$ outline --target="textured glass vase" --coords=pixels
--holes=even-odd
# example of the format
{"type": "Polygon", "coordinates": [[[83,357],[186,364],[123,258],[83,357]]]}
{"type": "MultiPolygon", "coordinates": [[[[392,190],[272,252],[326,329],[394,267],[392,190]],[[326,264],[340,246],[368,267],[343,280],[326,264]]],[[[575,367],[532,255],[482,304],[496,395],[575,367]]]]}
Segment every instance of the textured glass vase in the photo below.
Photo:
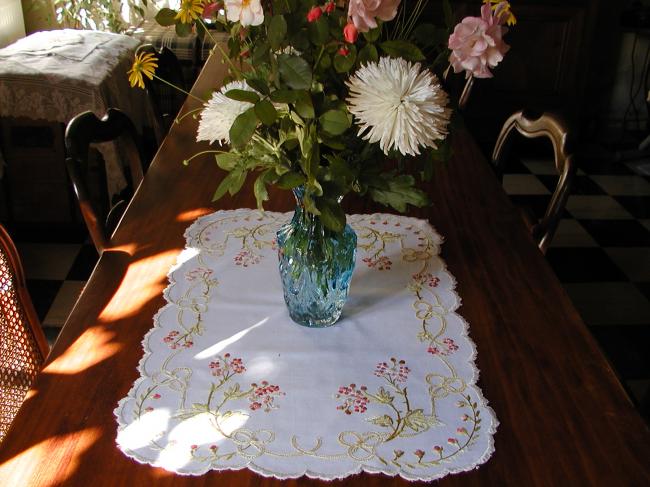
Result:
{"type": "Polygon", "coordinates": [[[293,321],[301,325],[311,327],[325,327],[333,325],[339,318],[347,298],[355,261],[357,238],[353,229],[348,224],[340,234],[326,229],[321,222],[320,218],[304,210],[302,203],[302,188],[294,190],[297,202],[294,215],[291,221],[281,227],[277,234],[280,276],[282,281],[285,301],[293,321]]]}

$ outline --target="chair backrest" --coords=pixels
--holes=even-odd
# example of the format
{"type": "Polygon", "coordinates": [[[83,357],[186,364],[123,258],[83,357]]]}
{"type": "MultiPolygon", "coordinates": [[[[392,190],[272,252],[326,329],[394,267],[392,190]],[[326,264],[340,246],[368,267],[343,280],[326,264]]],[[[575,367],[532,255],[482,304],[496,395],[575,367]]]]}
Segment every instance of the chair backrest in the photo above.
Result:
{"type": "Polygon", "coordinates": [[[555,165],[559,178],[544,217],[531,227],[531,232],[541,251],[545,253],[554,235],[569,195],[576,169],[574,158],[570,152],[569,141],[569,132],[566,124],[559,115],[546,112],[541,115],[537,115],[523,111],[518,111],[509,117],[504,124],[497,139],[491,160],[500,176],[503,172],[512,140],[513,131],[517,131],[526,138],[533,138],[546,137],[550,139],[554,150],[555,165]]]}
{"type": "MultiPolygon", "coordinates": [[[[160,144],[165,134],[168,130],[185,100],[187,95],[156,79],[150,79],[145,76],[144,81],[159,126],[154,127],[157,142],[160,144]]],[[[153,54],[157,59],[156,75],[187,92],[187,85],[183,73],[183,68],[175,53],[169,48],[164,46],[157,49],[153,44],[145,44],[138,47],[138,51],[153,54]]]]}
{"type": "Polygon", "coordinates": [[[142,180],[144,172],[142,162],[144,157],[135,127],[127,115],[118,109],[110,108],[101,120],[89,111],[79,114],[70,121],[65,132],[65,143],[67,155],[66,162],[67,170],[80,205],[81,212],[97,251],[101,254],[110,244],[110,238],[127,204],[124,198],[110,207],[107,215],[103,218],[98,209],[93,204],[86,179],[88,170],[90,144],[120,140],[120,151],[128,162],[130,193],[134,192],[142,180]]]}
{"type": "Polygon", "coordinates": [[[0,224],[0,443],[3,439],[35,378],[41,369],[49,350],[47,342],[27,290],[23,271],[17,251],[11,239],[4,228],[0,224]]]}

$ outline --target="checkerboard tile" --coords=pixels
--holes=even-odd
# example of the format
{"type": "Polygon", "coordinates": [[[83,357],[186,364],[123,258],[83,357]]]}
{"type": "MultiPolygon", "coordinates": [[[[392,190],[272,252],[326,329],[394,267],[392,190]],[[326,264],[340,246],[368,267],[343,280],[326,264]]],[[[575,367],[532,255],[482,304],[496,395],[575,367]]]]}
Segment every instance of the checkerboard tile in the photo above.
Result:
{"type": "MultiPolygon", "coordinates": [[[[650,421],[650,354],[648,348],[650,341],[650,182],[647,175],[637,173],[638,165],[617,163],[602,157],[591,159],[578,171],[567,206],[554,239],[547,253],[547,259],[632,398],[646,418],[650,421]]],[[[511,171],[508,167],[504,176],[504,187],[514,204],[529,207],[538,217],[543,214],[549,198],[539,194],[530,178],[535,176],[551,193],[557,183],[557,177],[551,160],[537,159],[524,159],[511,171]],[[512,181],[526,181],[519,188],[512,181]],[[534,189],[528,193],[521,190],[525,187],[534,189]]]]}

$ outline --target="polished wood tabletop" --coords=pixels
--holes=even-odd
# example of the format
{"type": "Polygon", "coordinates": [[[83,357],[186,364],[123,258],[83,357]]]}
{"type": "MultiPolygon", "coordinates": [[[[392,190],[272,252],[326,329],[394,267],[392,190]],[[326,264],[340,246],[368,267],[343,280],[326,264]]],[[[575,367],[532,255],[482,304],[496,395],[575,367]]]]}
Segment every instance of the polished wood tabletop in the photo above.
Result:
{"type": "MultiPolygon", "coordinates": [[[[441,254],[458,283],[457,290],[464,303],[458,312],[470,323],[470,334],[477,347],[477,365],[481,372],[479,384],[500,422],[495,438],[495,453],[485,464],[470,472],[444,477],[439,485],[551,485],[617,485],[633,486],[650,485],[650,433],[546,261],[535,245],[471,137],[461,129],[454,136],[454,156],[448,165],[438,168],[428,189],[434,205],[409,214],[428,219],[446,239],[441,254]]],[[[166,273],[184,246],[183,232],[195,218],[219,208],[255,207],[250,186],[235,196],[210,205],[211,196],[223,176],[210,154],[195,159],[186,167],[180,162],[208,145],[195,143],[196,121],[189,116],[179,125],[174,126],[164,141],[115,234],[112,248],[103,254],[5,440],[0,447],[0,485],[7,486],[178,486],[313,485],[326,483],[304,477],[284,482],[259,476],[246,469],[188,477],[134,462],[115,447],[117,423],[112,412],[138,376],[137,365],[143,353],[141,341],[152,325],[152,317],[164,303],[162,292],[167,283],[166,273]]],[[[192,90],[203,97],[224,78],[224,66],[213,56],[192,90]]],[[[406,480],[379,475],[361,474],[331,483],[335,485],[412,485],[406,480]]],[[[268,210],[291,210],[293,198],[286,192],[272,192],[268,210]]],[[[353,204],[351,211],[362,212],[377,209],[353,204]]],[[[183,110],[199,106],[190,99],[183,110]]]]}

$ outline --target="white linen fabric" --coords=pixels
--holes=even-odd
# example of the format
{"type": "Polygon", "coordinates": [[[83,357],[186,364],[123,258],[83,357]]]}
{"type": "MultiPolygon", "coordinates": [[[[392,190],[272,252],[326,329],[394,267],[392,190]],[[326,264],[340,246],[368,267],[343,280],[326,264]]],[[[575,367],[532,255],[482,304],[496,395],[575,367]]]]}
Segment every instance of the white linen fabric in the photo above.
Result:
{"type": "Polygon", "coordinates": [[[144,356],[139,365],[140,377],[114,411],[118,422],[117,446],[130,458],[182,474],[199,475],[211,470],[248,468],[262,475],[283,479],[307,476],[330,480],[365,471],[400,476],[412,480],[429,480],[478,467],[493,453],[493,436],[498,423],[476,383],[475,347],[468,335],[468,324],[455,312],[460,304],[453,279],[439,255],[442,239],[426,221],[394,215],[351,215],[347,220],[358,234],[358,250],[350,297],[336,326],[316,330],[292,323],[285,306],[277,266],[275,233],[291,214],[236,210],[220,211],[200,218],[186,230],[187,245],[169,274],[170,283],[164,293],[167,303],[154,318],[154,328],[143,338],[144,356]]]}
{"type": "MultiPolygon", "coordinates": [[[[144,90],[130,88],[126,72],[130,68],[135,50],[141,41],[131,37],[104,32],[65,29],[59,30],[38,32],[0,50],[0,117],[23,117],[36,120],[66,123],[79,113],[90,110],[101,118],[110,107],[119,108],[127,113],[137,127],[141,128],[146,123],[156,123],[144,90]]],[[[120,162],[120,144],[105,143],[97,146],[106,163],[108,193],[112,195],[119,192],[126,184],[120,162]]]]}

